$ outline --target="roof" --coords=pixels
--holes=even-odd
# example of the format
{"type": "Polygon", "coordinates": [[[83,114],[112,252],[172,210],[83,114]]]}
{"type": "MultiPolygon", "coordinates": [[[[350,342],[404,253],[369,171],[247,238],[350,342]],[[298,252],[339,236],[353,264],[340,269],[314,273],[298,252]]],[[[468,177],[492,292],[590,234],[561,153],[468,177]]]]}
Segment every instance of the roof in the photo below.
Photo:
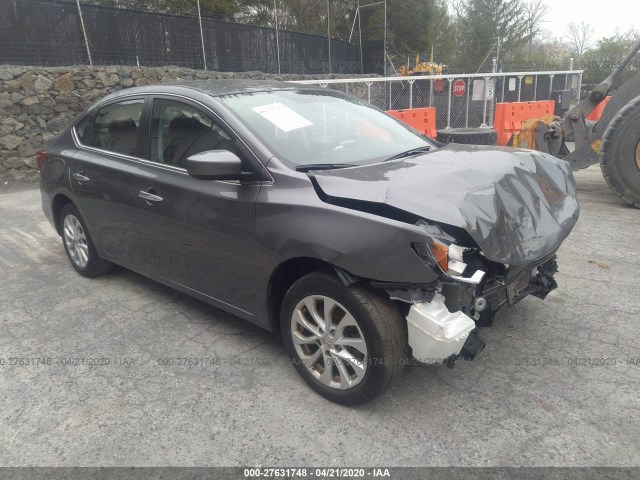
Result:
{"type": "Polygon", "coordinates": [[[173,84],[175,86],[179,86],[199,90],[210,95],[215,96],[259,91],[290,90],[304,88],[309,88],[302,85],[283,81],[241,79],[233,80],[207,80],[186,82],[173,84]]]}
{"type": "Polygon", "coordinates": [[[96,101],[89,109],[90,111],[107,102],[125,96],[141,94],[176,94],[187,95],[191,92],[212,97],[227,95],[257,92],[285,90],[318,89],[317,85],[306,85],[282,81],[241,79],[225,80],[205,80],[165,83],[121,89],[96,101]]]}
{"type": "Polygon", "coordinates": [[[219,80],[205,80],[165,83],[125,89],[119,92],[134,93],[164,93],[177,90],[186,89],[197,91],[210,96],[216,96],[245,93],[250,92],[282,90],[293,90],[306,89],[310,88],[309,86],[282,81],[240,79],[228,80],[219,80]]]}

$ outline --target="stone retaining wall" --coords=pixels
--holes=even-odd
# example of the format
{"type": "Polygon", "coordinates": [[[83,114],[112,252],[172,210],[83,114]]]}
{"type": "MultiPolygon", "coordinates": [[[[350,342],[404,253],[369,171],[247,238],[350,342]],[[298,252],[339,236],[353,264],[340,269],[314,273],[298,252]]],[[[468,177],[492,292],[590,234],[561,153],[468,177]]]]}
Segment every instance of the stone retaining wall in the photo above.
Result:
{"type": "MultiPolygon", "coordinates": [[[[289,80],[302,79],[311,77],[291,75],[274,75],[257,72],[232,73],[210,72],[173,67],[159,68],[114,66],[104,67],[46,67],[0,66],[0,174],[20,175],[35,170],[35,153],[44,146],[46,142],[62,131],[74,118],[97,100],[112,92],[129,87],[157,83],[199,79],[234,79],[239,78],[289,80]]],[[[312,78],[337,78],[329,75],[312,78]]]]}

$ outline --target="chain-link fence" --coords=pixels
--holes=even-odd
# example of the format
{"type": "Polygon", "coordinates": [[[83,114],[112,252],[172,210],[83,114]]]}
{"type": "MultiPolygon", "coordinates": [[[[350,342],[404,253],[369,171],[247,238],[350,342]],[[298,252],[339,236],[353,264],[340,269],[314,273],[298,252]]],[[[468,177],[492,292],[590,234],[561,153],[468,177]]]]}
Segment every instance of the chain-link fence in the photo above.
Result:
{"type": "Polygon", "coordinates": [[[231,22],[199,15],[197,0],[186,0],[182,3],[189,7],[178,11],[157,11],[159,3],[127,0],[126,9],[114,0],[99,5],[75,0],[0,0],[0,64],[47,66],[61,66],[90,64],[103,65],[177,66],[222,71],[259,71],[267,73],[316,74],[335,73],[346,74],[373,73],[376,66],[368,65],[369,51],[364,49],[364,69],[361,61],[361,53],[358,45],[316,34],[278,29],[231,22]]]}
{"type": "Polygon", "coordinates": [[[431,76],[373,78],[359,79],[311,80],[298,82],[306,84],[316,84],[324,87],[338,90],[358,97],[384,110],[394,110],[425,107],[436,107],[436,128],[473,128],[493,125],[495,104],[499,102],[520,102],[554,99],[558,110],[567,110],[569,101],[578,98],[581,84],[582,70],[577,71],[525,72],[431,76]]]}

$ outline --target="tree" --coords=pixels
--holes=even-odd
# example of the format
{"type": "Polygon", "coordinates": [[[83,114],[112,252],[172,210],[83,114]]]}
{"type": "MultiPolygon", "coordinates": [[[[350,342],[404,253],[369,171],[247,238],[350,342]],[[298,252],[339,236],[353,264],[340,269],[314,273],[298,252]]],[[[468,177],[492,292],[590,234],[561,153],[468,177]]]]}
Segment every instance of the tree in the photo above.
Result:
{"type": "Polygon", "coordinates": [[[242,23],[246,23],[256,25],[274,28],[275,26],[274,4],[272,0],[239,0],[238,10],[236,13],[236,20],[242,23]]]}
{"type": "Polygon", "coordinates": [[[487,62],[491,55],[495,56],[498,38],[500,38],[501,46],[501,59],[509,60],[509,56],[520,47],[528,44],[532,34],[527,27],[527,19],[523,0],[462,0],[458,7],[461,37],[460,49],[462,53],[456,60],[455,66],[458,70],[466,72],[486,71],[490,70],[491,62],[487,62]]]}
{"type": "MultiPolygon", "coordinates": [[[[428,40],[427,27],[429,23],[431,14],[429,6],[430,1],[420,0],[387,0],[387,47],[389,51],[402,55],[413,53],[423,53],[428,51],[428,40]]],[[[362,22],[363,43],[383,42],[384,32],[384,4],[379,4],[373,6],[361,8],[362,22]]]]}
{"type": "MultiPolygon", "coordinates": [[[[195,15],[197,11],[197,0],[155,0],[151,1],[143,0],[81,0],[81,3],[87,3],[127,9],[140,10],[161,13],[166,13],[188,15],[195,15]]],[[[239,8],[239,3],[243,0],[200,0],[201,14],[206,17],[217,18],[227,20],[233,20],[239,8]]]]}
{"type": "Polygon", "coordinates": [[[529,39],[528,50],[531,55],[534,42],[542,31],[542,24],[546,21],[545,19],[550,9],[549,5],[544,2],[544,0],[529,0],[524,6],[525,22],[526,32],[529,39]]]}
{"type": "Polygon", "coordinates": [[[433,46],[434,54],[434,60],[439,63],[450,64],[459,50],[458,43],[458,25],[455,17],[451,14],[446,0],[431,0],[428,3],[431,14],[426,30],[427,34],[427,40],[429,47],[433,46]]]}
{"type": "Polygon", "coordinates": [[[571,45],[576,58],[576,67],[581,69],[582,61],[582,57],[584,53],[592,44],[591,40],[593,35],[593,28],[586,22],[582,21],[580,24],[570,23],[566,34],[566,38],[571,45]]]}
{"type": "Polygon", "coordinates": [[[570,60],[572,53],[571,47],[566,41],[561,38],[555,37],[551,37],[533,42],[531,48],[527,48],[527,55],[523,53],[522,60],[513,63],[511,70],[527,71],[530,70],[565,70],[569,68],[570,60]]]}
{"type": "MultiPolygon", "coordinates": [[[[622,33],[616,32],[614,36],[603,38],[597,41],[596,46],[588,50],[584,53],[582,65],[584,69],[583,82],[590,84],[595,84],[600,82],[619,65],[635,43],[640,37],[640,32],[631,28],[629,31],[622,33]]],[[[635,73],[632,69],[634,67],[632,63],[623,74],[623,81],[635,73]]],[[[640,65],[635,65],[636,70],[640,65]]]]}

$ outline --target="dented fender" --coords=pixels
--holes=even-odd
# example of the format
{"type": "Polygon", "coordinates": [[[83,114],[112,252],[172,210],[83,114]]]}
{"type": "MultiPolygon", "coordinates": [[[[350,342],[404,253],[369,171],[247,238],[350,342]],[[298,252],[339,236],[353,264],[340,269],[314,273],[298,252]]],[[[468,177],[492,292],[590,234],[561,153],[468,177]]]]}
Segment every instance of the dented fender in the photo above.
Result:
{"type": "Polygon", "coordinates": [[[281,188],[263,187],[256,202],[256,232],[258,248],[256,257],[264,259],[265,270],[270,272],[279,264],[289,259],[300,257],[308,257],[321,260],[341,268],[354,275],[372,280],[417,284],[432,284],[438,281],[439,274],[421,260],[410,247],[413,242],[428,242],[430,238],[424,228],[365,212],[361,212],[323,202],[316,195],[308,178],[291,176],[285,180],[293,186],[298,185],[294,192],[281,188]]]}

